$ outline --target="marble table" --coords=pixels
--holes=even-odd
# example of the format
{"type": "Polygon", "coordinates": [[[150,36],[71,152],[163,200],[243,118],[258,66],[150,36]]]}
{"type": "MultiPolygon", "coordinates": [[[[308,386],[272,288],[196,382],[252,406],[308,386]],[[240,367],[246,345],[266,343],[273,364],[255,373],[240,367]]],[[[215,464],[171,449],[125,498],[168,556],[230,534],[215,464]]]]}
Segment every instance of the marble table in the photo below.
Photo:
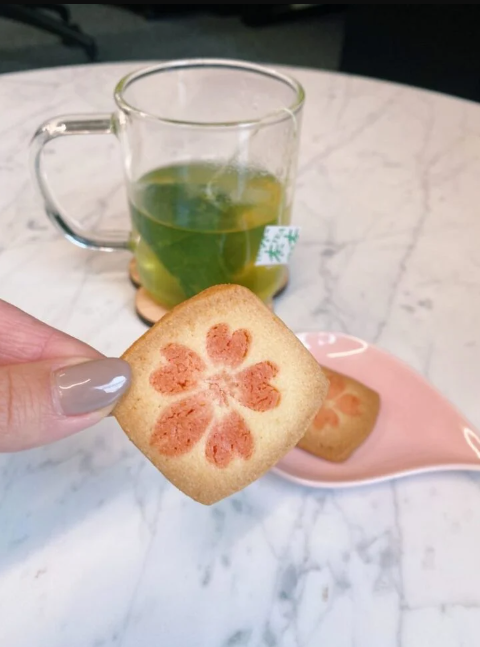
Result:
{"type": "MultiPolygon", "coordinates": [[[[431,474],[342,491],[306,489],[269,474],[239,494],[210,508],[195,504],[167,483],[128,441],[112,418],[92,429],[52,446],[0,458],[0,645],[7,647],[262,647],[478,647],[480,630],[480,476],[466,473],[431,474]]],[[[296,68],[292,71],[306,87],[307,97],[294,217],[304,233],[293,259],[291,284],[276,309],[293,330],[343,330],[391,351],[423,374],[480,428],[480,105],[382,82],[296,68]]],[[[110,110],[114,82],[137,65],[117,64],[54,69],[0,76],[0,297],[111,355],[118,354],[146,329],[133,313],[133,289],[126,278],[128,255],[86,252],[67,243],[48,222],[32,190],[27,167],[27,145],[38,123],[54,114],[110,110]]],[[[57,142],[49,148],[48,166],[57,195],[78,220],[90,226],[111,227],[127,221],[119,151],[114,138],[89,137],[57,142]]]]}

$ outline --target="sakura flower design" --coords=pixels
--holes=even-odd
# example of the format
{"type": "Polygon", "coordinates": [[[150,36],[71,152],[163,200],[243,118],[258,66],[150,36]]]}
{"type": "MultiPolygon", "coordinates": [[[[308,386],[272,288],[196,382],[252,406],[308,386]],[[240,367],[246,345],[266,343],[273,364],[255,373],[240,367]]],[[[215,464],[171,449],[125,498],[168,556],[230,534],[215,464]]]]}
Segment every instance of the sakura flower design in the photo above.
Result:
{"type": "Polygon", "coordinates": [[[204,454],[208,461],[220,468],[226,468],[236,455],[247,461],[252,455],[254,448],[253,437],[237,403],[256,412],[266,412],[278,406],[281,398],[280,393],[270,382],[278,373],[278,367],[270,361],[263,361],[247,368],[241,368],[248,354],[251,343],[251,335],[246,329],[239,329],[230,334],[229,326],[223,322],[211,327],[206,336],[206,360],[193,350],[182,344],[172,343],[162,348],[161,353],[165,361],[150,377],[150,384],[157,392],[175,399],[163,412],[156,422],[150,442],[162,455],[173,457],[186,454],[208,433],[204,454]],[[186,396],[178,399],[179,394],[186,396]]]}
{"type": "Polygon", "coordinates": [[[353,417],[361,415],[361,401],[359,397],[353,394],[347,392],[347,382],[343,376],[332,372],[327,369],[322,367],[330,383],[330,387],[323,405],[318,412],[314,420],[314,426],[319,430],[328,425],[335,427],[339,427],[340,421],[338,411],[345,415],[353,417]]]}

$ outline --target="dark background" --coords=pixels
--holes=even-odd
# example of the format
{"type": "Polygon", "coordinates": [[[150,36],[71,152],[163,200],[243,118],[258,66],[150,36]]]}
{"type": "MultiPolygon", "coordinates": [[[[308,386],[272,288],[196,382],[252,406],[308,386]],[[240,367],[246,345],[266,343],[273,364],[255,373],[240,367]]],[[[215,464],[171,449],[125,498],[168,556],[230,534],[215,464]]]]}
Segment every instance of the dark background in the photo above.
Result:
{"type": "Polygon", "coordinates": [[[2,5],[0,9],[0,72],[83,63],[93,60],[104,61],[142,60],[205,56],[225,57],[333,70],[390,80],[444,92],[476,101],[480,101],[480,7],[476,5],[431,4],[379,5],[318,4],[314,5],[106,5],[2,5]]]}

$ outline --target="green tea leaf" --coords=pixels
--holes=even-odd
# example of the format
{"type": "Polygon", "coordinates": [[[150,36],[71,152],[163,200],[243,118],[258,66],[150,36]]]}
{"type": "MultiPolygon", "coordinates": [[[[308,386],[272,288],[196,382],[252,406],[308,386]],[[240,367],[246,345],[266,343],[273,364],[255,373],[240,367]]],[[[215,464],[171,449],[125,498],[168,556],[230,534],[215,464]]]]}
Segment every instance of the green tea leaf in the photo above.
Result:
{"type": "MultiPolygon", "coordinates": [[[[260,285],[265,270],[253,266],[266,225],[275,223],[278,219],[281,190],[277,181],[272,177],[244,169],[224,172],[210,164],[192,164],[153,170],[134,184],[131,205],[133,223],[140,240],[158,261],[158,266],[164,273],[162,280],[166,285],[171,274],[170,294],[176,289],[175,301],[187,298],[213,285],[240,281],[244,284],[260,285]]],[[[162,284],[155,281],[155,263],[142,265],[142,258],[138,257],[139,267],[151,275],[150,287],[162,303],[162,284]]],[[[276,279],[265,276],[271,282],[276,279]]]]}
{"type": "Polygon", "coordinates": [[[146,242],[164,266],[179,282],[187,298],[215,284],[231,282],[232,272],[245,263],[245,250],[239,239],[235,244],[235,255],[227,250],[228,263],[225,258],[224,247],[228,234],[217,233],[224,215],[220,206],[197,195],[187,195],[184,188],[173,185],[148,186],[147,205],[153,201],[164,222],[175,222],[176,228],[162,225],[157,221],[145,216],[136,210],[135,225],[140,235],[146,242]],[[176,227],[189,224],[189,229],[180,229],[176,227]],[[207,233],[199,228],[212,231],[215,233],[207,233]],[[191,229],[194,220],[197,227],[191,229]]]}

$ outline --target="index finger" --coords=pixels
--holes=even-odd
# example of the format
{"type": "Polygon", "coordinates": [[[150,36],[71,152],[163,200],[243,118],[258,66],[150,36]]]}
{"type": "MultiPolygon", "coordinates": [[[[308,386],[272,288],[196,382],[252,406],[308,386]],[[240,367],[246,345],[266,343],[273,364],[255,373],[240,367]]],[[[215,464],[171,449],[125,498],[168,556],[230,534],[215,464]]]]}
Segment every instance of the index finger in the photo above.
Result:
{"type": "Polygon", "coordinates": [[[12,364],[37,361],[61,357],[74,356],[90,357],[95,360],[103,355],[88,345],[40,321],[14,306],[0,299],[0,364],[12,364]]]}

